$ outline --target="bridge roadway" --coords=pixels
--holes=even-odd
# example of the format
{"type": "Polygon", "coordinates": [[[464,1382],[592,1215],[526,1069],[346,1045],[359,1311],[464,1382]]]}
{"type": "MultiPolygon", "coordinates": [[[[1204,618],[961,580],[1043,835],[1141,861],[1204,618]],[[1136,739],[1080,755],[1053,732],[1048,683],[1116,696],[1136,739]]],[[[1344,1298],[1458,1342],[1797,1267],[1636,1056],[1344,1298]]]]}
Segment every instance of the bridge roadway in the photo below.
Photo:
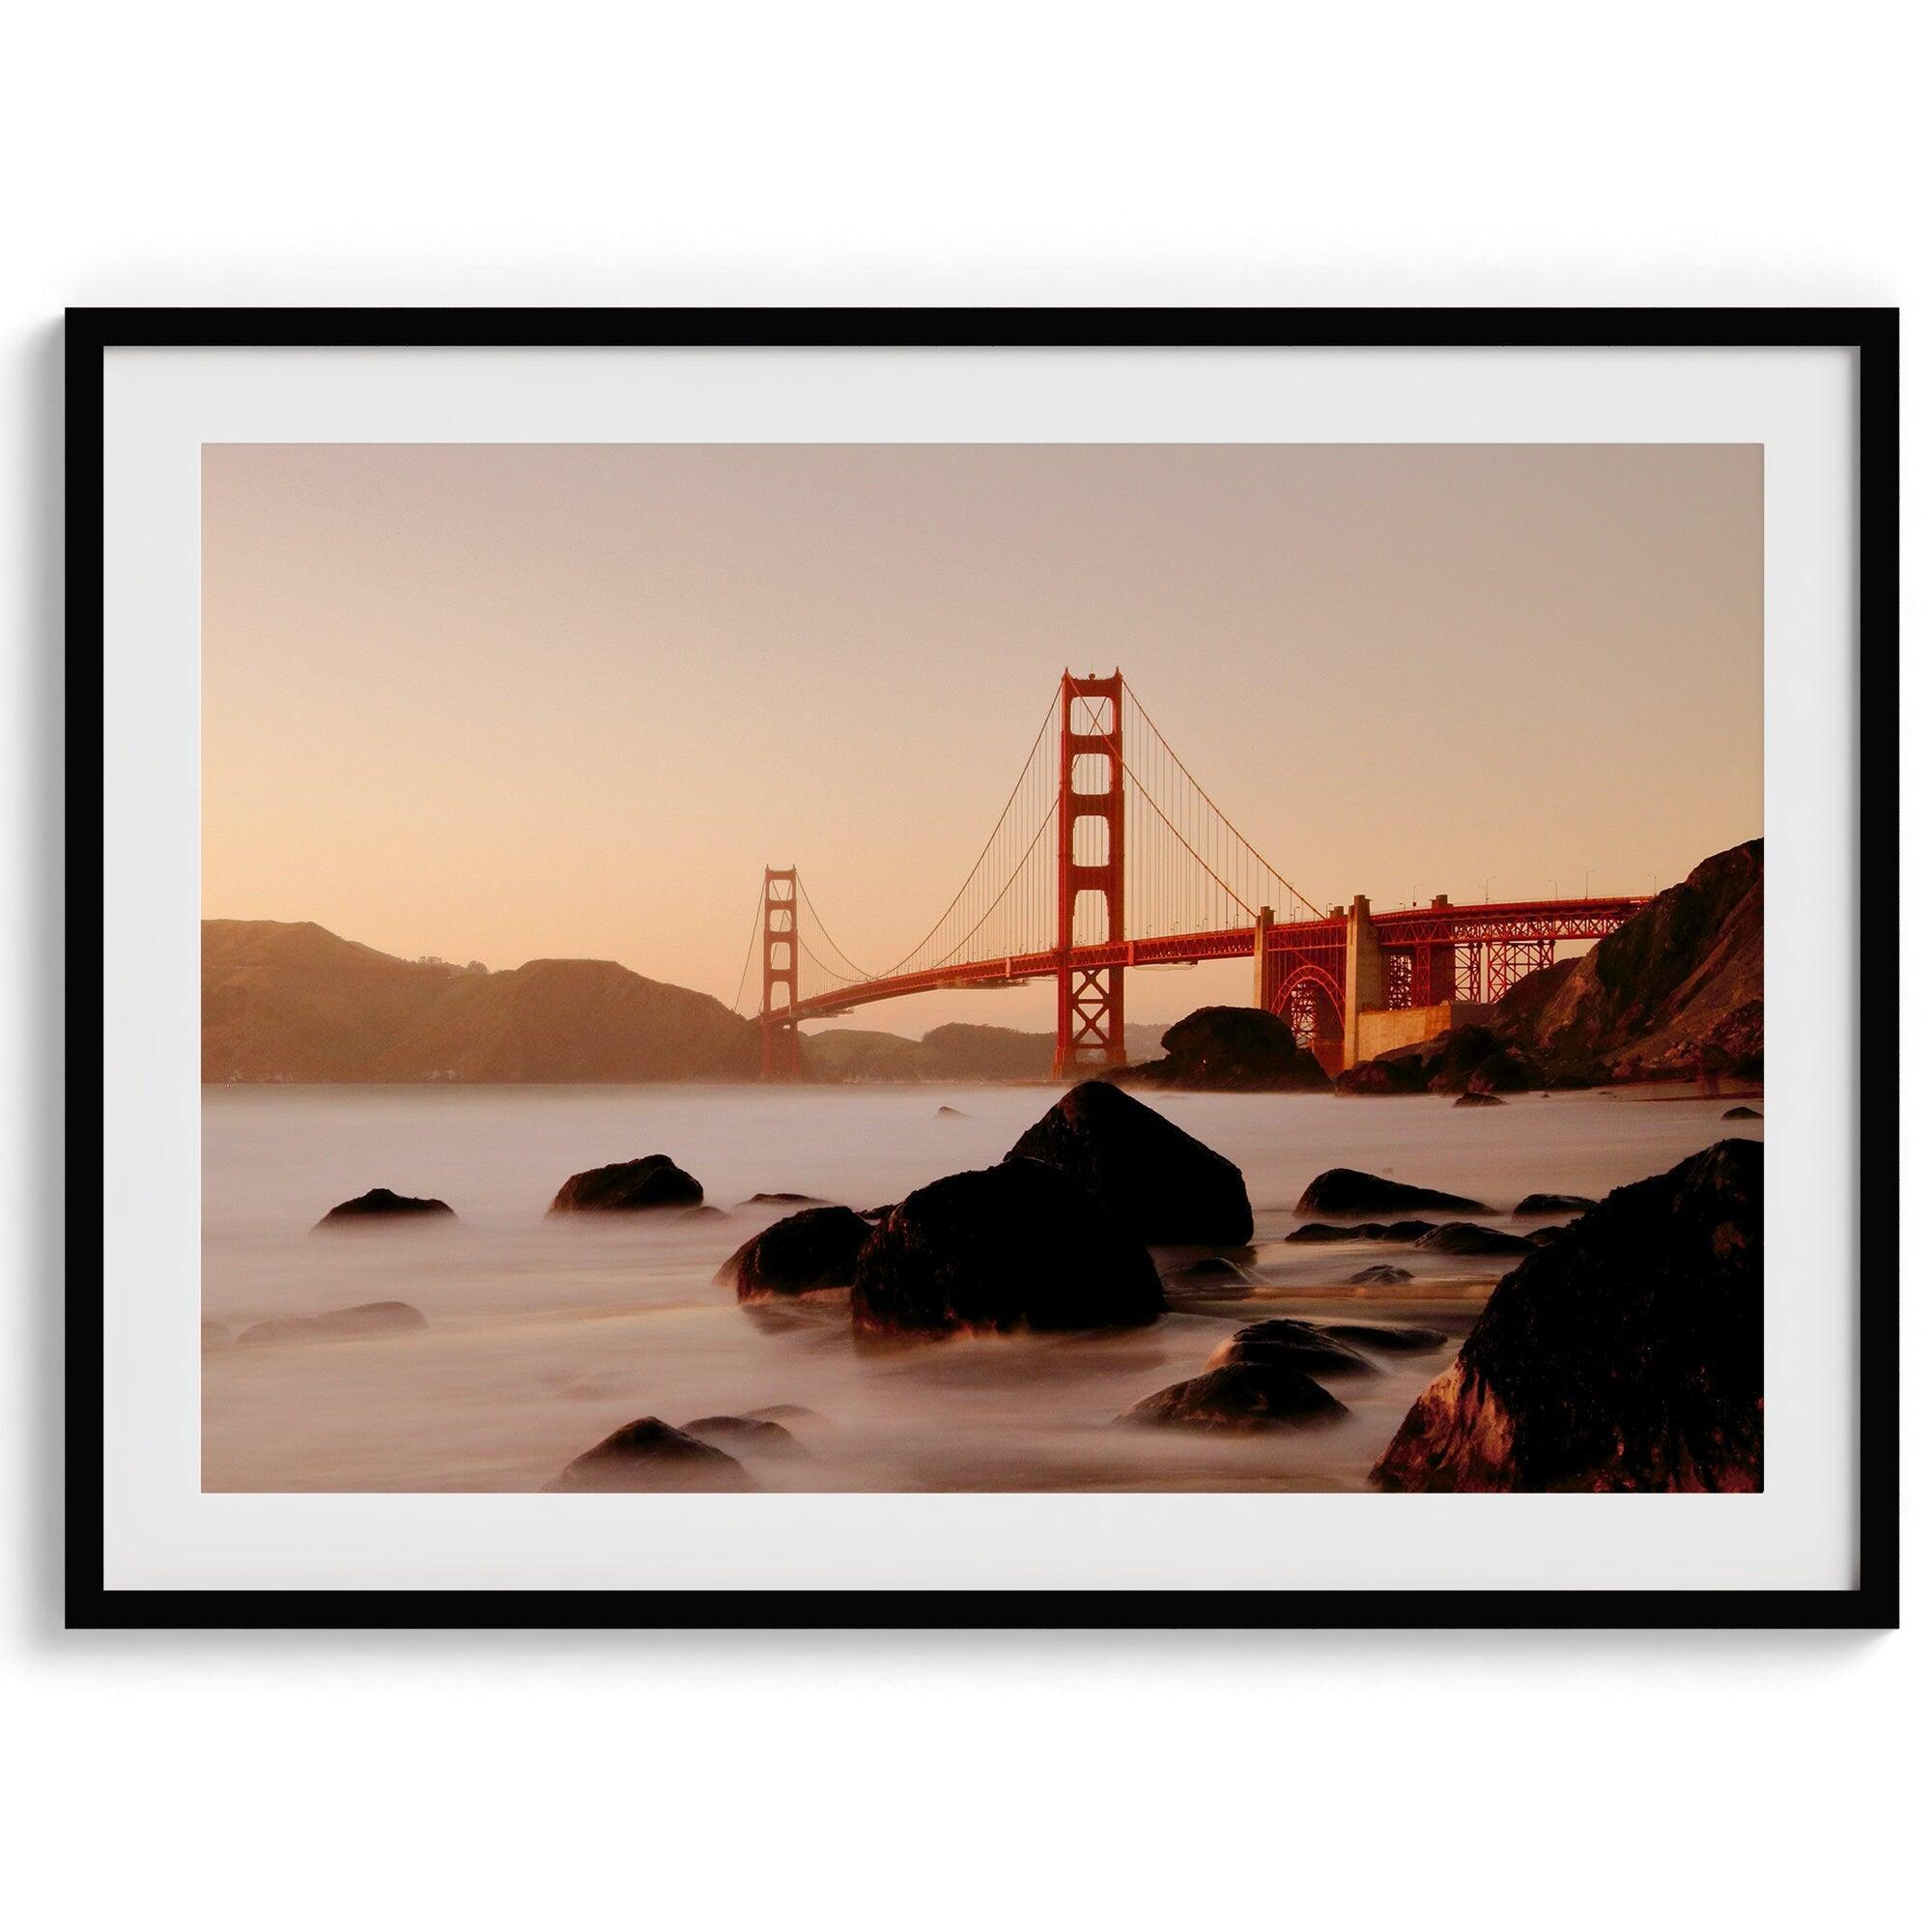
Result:
{"type": "MultiPolygon", "coordinates": [[[[1296,985],[1311,986],[1338,1023],[1349,1001],[1346,976],[1351,910],[1339,908],[1325,918],[1277,922],[1266,914],[1255,923],[1216,930],[1144,937],[940,965],[810,996],[770,1016],[779,1022],[838,1017],[862,1006],[941,989],[983,989],[1057,976],[1065,967],[1078,973],[1247,957],[1257,961],[1257,1004],[1283,1012],[1296,985]]],[[[1375,913],[1356,900],[1381,960],[1411,961],[1404,985],[1375,987],[1394,1006],[1433,1004],[1435,999],[1493,1000],[1524,972],[1548,962],[1556,942],[1603,938],[1649,902],[1645,897],[1602,897],[1454,905],[1440,899],[1429,905],[1375,913]],[[1447,953],[1455,958],[1453,984],[1434,963],[1447,953]]],[[[1326,1034],[1328,1014],[1318,1009],[1318,1031],[1326,1034]]]]}

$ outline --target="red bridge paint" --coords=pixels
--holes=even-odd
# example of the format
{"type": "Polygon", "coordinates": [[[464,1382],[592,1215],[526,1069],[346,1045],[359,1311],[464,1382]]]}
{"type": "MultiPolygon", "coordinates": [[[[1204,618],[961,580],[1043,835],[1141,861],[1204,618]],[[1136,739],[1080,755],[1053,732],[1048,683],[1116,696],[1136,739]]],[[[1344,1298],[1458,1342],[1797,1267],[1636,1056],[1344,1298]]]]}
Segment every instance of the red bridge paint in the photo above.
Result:
{"type": "MultiPolygon", "coordinates": [[[[1351,914],[1363,923],[1356,939],[1358,960],[1374,952],[1377,1009],[1421,1008],[1451,1001],[1494,1002],[1527,972],[1551,963],[1559,940],[1598,940],[1650,901],[1638,895],[1454,905],[1439,896],[1429,905],[1377,913],[1363,902],[1297,919],[1278,919],[1270,905],[1250,905],[1218,867],[1212,839],[1190,829],[1130,768],[1126,739],[1128,688],[1118,669],[1110,677],[1063,675],[1058,696],[1053,906],[1046,942],[1022,950],[980,952],[874,978],[858,972],[823,992],[799,992],[800,904],[810,908],[795,868],[767,869],[761,914],[763,1076],[770,1081],[799,1078],[798,1022],[840,1016],[862,1006],[942,989],[978,989],[1050,978],[1057,983],[1056,1076],[1065,1078],[1121,1065],[1124,1060],[1123,976],[1126,969],[1240,958],[1255,960],[1255,1004],[1283,1016],[1332,1066],[1347,1014],[1351,914]],[[1186,895],[1190,864],[1211,877],[1225,906],[1252,916],[1193,930],[1127,933],[1128,783],[1151,811],[1168,852],[1162,886],[1169,903],[1186,895]],[[1099,937],[1079,941],[1079,913],[1100,927],[1099,937]]],[[[1221,819],[1211,835],[1255,861],[1251,873],[1300,896],[1221,819]]]]}

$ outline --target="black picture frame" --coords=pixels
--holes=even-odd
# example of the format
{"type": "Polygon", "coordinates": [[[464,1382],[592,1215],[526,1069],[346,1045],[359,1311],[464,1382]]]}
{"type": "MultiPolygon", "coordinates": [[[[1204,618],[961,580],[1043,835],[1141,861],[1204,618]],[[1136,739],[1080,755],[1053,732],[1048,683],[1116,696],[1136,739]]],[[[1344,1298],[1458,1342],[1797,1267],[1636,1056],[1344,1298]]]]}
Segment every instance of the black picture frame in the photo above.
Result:
{"type": "Polygon", "coordinates": [[[1139,1629],[1891,1629],[1898,1623],[1899,1441],[1899,1068],[1890,1045],[1899,935],[1898,311],[1887,308],[71,308],[66,315],[67,691],[73,720],[67,769],[69,891],[66,1359],[66,1621],[81,1629],[352,1628],[1139,1629]],[[1107,1590],[811,1591],[109,1590],[103,1581],[103,1239],[99,1174],[103,1116],[103,1044],[93,1015],[101,992],[102,902],[95,876],[102,784],[104,357],[116,348],[1044,348],[1845,349],[1856,353],[1858,680],[1857,777],[1859,1001],[1874,1021],[1857,1032],[1858,1582],[1849,1590],[1107,1590]]]}

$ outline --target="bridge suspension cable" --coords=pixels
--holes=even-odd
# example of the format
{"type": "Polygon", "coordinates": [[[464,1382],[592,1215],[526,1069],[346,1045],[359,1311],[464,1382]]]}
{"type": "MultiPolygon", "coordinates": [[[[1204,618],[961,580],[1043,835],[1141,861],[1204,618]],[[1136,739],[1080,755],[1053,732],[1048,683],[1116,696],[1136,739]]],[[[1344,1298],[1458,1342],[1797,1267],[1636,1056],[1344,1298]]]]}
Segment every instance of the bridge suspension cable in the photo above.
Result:
{"type": "MultiPolygon", "coordinates": [[[[1121,932],[1093,929],[1105,911],[1074,902],[1074,945],[1223,930],[1253,923],[1264,904],[1293,916],[1323,916],[1228,819],[1170,746],[1131,688],[1121,680],[1122,717],[1112,718],[1110,698],[1080,695],[1073,699],[1075,729],[1084,734],[1118,738],[1122,781],[1120,832],[1125,845],[1121,932]]],[[[798,1001],[836,999],[839,991],[944,971],[955,980],[960,970],[983,961],[990,979],[1004,978],[1007,961],[1049,953],[1059,945],[1060,840],[1053,836],[1062,806],[1061,744],[1054,728],[1062,700],[1056,692],[992,830],[948,906],[920,940],[882,973],[867,970],[836,940],[798,877],[790,935],[798,953],[798,1001]]],[[[758,941],[757,925],[735,1005],[744,1005],[758,941]]],[[[1075,865],[1096,865],[1103,856],[1076,848],[1075,865]]],[[[1082,790],[1078,757],[1068,782],[1082,790]]]]}

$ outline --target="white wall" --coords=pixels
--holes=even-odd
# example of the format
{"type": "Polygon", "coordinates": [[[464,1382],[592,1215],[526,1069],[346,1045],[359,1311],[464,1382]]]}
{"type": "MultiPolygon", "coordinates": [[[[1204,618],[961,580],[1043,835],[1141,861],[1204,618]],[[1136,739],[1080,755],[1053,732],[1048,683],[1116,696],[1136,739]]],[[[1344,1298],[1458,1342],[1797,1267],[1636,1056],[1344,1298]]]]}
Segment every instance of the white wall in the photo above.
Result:
{"type": "MultiPolygon", "coordinates": [[[[58,310],[64,302],[716,301],[1904,302],[1909,453],[1923,447],[1928,257],[1920,200],[1923,53],[1890,6],[1029,7],[248,6],[32,8],[9,20],[7,113],[0,115],[4,641],[10,945],[0,948],[1,1091],[14,1100],[0,1176],[0,1223],[15,1252],[0,1312],[8,1366],[0,1714],[10,1902],[26,1925],[95,1926],[162,1916],[199,1926],[1214,1922],[1750,1923],[1818,1914],[1883,1924],[1918,1889],[1912,1717],[1928,1690],[1923,1632],[1897,1637],[70,1637],[58,1634],[54,1161],[57,880],[47,870],[58,614],[58,310]]],[[[1908,489],[1907,633],[1918,606],[1924,526],[1908,489]]],[[[1907,1282],[1906,1360],[1924,1358],[1923,1283],[1907,1282]]],[[[1908,1408],[1908,1501],[1923,1496],[1924,1436],[1908,1408]]],[[[1915,1092],[1925,1074],[1923,1026],[1908,1040],[1915,1092]]],[[[1923,653],[1907,682],[1922,728],[1923,653]]],[[[1921,1567],[1908,1543],[1907,1619],[1921,1567]]]]}

